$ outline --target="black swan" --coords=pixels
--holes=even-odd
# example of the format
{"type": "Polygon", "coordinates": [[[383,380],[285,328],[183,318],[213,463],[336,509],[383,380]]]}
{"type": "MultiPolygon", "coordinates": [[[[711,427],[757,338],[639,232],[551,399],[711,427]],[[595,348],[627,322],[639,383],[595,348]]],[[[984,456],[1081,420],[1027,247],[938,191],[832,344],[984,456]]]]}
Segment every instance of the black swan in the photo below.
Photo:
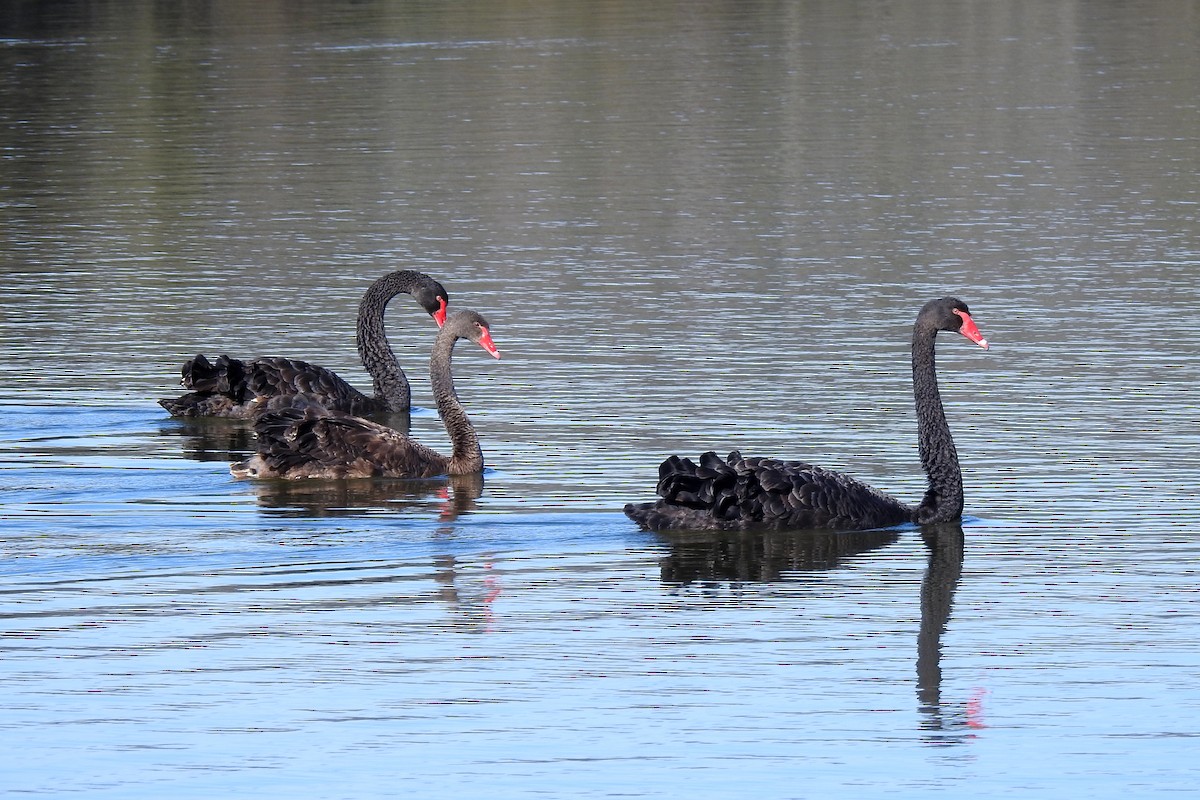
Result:
{"type": "Polygon", "coordinates": [[[355,414],[406,412],[410,410],[410,390],[408,382],[387,340],[384,324],[384,311],[391,299],[401,293],[411,294],[440,326],[444,323],[449,297],[443,286],[428,275],[412,270],[393,271],[375,281],[366,291],[359,305],[357,325],[357,345],[362,363],[373,378],[374,396],[368,397],[348,384],[331,370],[303,361],[280,357],[261,358],[245,362],[222,355],[212,363],[201,354],[183,364],[181,384],[192,391],[180,397],[160,399],[158,403],[174,416],[252,418],[266,399],[305,392],[329,408],[355,414]]]}
{"type": "Polygon", "coordinates": [[[483,472],[484,461],[477,434],[456,394],[451,369],[452,352],[458,338],[473,340],[496,358],[501,357],[492,340],[486,320],[474,311],[452,311],[435,339],[430,360],[431,383],[438,410],[452,443],[452,455],[445,456],[393,429],[340,411],[330,410],[304,395],[274,398],[254,423],[258,439],[257,454],[245,461],[230,465],[233,475],[240,478],[324,478],[329,479],[375,477],[425,478],[443,475],[462,475],[483,472]]]}
{"type": "Polygon", "coordinates": [[[743,456],[735,450],[724,461],[712,451],[702,454],[699,465],[674,455],[660,465],[657,502],[625,505],[625,514],[647,530],[702,529],[816,528],[855,530],[888,527],[903,523],[929,524],[959,520],[963,509],[962,479],[958,459],[938,390],[934,354],[935,337],[939,330],[956,331],[985,349],[989,346],[970,316],[967,305],[952,297],[927,302],[918,313],[912,336],[912,365],[920,457],[929,482],[923,500],[916,507],[902,503],[848,476],[801,462],[743,456]]]}

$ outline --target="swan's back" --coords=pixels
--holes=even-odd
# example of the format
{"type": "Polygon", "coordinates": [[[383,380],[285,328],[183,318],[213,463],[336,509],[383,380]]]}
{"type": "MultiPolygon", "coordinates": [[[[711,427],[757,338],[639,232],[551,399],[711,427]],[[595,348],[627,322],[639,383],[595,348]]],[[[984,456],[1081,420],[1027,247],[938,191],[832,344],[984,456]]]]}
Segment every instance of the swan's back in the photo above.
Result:
{"type": "Polygon", "coordinates": [[[448,459],[396,430],[343,412],[328,409],[312,399],[298,396],[276,400],[255,420],[255,431],[258,438],[258,452],[251,459],[231,465],[231,472],[238,477],[265,478],[353,478],[383,476],[400,477],[432,477],[445,473],[448,459]]]}
{"type": "Polygon", "coordinates": [[[782,529],[829,528],[846,530],[888,527],[913,520],[913,509],[848,476],[799,461],[783,461],[766,458],[745,458],[736,450],[723,460],[711,451],[702,455],[699,464],[674,455],[661,464],[656,492],[662,498],[654,503],[625,505],[625,513],[642,527],[651,530],[683,529],[782,529]]]}
{"type": "Polygon", "coordinates": [[[449,297],[443,286],[428,275],[412,270],[396,270],[378,279],[367,289],[360,304],[357,331],[359,352],[375,386],[375,397],[365,395],[328,369],[299,360],[284,358],[262,358],[244,361],[223,355],[211,363],[201,354],[183,364],[181,384],[190,391],[182,397],[160,399],[159,404],[175,416],[217,416],[249,419],[257,416],[262,406],[272,398],[303,394],[313,397],[327,407],[353,414],[366,414],[409,411],[409,384],[387,341],[383,318],[384,312],[391,299],[401,293],[410,293],[440,326],[444,321],[449,297]]]}
{"type": "Polygon", "coordinates": [[[248,364],[246,381],[249,391],[256,396],[267,398],[306,395],[328,409],[351,414],[368,414],[386,411],[385,404],[360,392],[331,370],[305,361],[283,357],[258,358],[248,364]]]}
{"type": "Polygon", "coordinates": [[[160,399],[159,404],[174,416],[191,417],[211,416],[248,419],[256,416],[269,399],[305,395],[327,408],[353,414],[371,414],[386,411],[386,404],[378,399],[364,395],[331,370],[305,361],[283,357],[270,357],[245,361],[224,355],[211,362],[201,353],[183,364],[181,384],[191,391],[181,397],[160,399]]]}

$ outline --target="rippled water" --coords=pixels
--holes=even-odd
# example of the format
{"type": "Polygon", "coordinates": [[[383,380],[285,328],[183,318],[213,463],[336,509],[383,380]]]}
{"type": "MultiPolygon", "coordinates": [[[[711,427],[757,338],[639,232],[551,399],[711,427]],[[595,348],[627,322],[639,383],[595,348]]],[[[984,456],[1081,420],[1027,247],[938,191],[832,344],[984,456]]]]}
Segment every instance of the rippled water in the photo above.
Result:
{"type": "MultiPolygon", "coordinates": [[[[0,336],[0,600],[6,793],[129,798],[275,792],[295,796],[830,796],[1156,796],[1194,793],[1197,689],[1198,444],[1200,164],[1200,16],[1180,3],[657,4],[367,4],[147,5],[124,9],[21,3],[1,10],[0,336]],[[352,340],[357,298],[374,277],[399,266],[423,269],[446,283],[454,303],[486,314],[503,360],[460,347],[455,374],[490,464],[482,482],[234,482],[226,465],[254,448],[244,424],[170,420],[153,401],[177,393],[179,363],[196,352],[307,357],[367,386],[352,340]],[[714,448],[810,459],[912,500],[922,492],[907,362],[909,326],[922,301],[949,293],[966,299],[992,350],[943,335],[937,352],[944,398],[963,462],[968,516],[959,530],[661,536],[638,531],[619,511],[624,502],[650,499],[660,459],[714,448]]],[[[389,310],[389,332],[414,384],[413,435],[445,448],[423,369],[432,330],[404,299],[389,310]]]]}

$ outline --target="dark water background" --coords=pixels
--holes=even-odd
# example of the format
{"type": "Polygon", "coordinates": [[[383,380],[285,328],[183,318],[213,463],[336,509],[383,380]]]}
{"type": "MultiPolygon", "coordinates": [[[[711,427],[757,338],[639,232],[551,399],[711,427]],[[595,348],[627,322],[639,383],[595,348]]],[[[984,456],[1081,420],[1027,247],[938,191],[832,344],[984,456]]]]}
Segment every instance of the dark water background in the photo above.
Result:
{"type": "MultiPolygon", "coordinates": [[[[1179,2],[700,3],[8,3],[0,12],[0,512],[4,792],[13,796],[202,797],[237,794],[304,796],[674,797],[1189,796],[1197,787],[1200,439],[1195,388],[1200,367],[1200,10],[1179,2]],[[231,480],[226,465],[254,446],[244,425],[172,421],[153,401],[177,392],[178,364],[195,352],[307,357],[367,386],[352,343],[356,301],[374,277],[404,266],[435,274],[458,304],[486,314],[504,360],[461,347],[455,371],[490,464],[482,487],[384,483],[250,484],[231,480]],[[938,351],[943,393],[964,466],[968,516],[961,531],[741,536],[643,534],[619,513],[623,502],[649,499],[661,457],[713,448],[809,459],[913,500],[922,492],[907,362],[910,322],[923,301],[949,293],[968,301],[993,350],[943,336],[938,351]]],[[[410,302],[395,303],[388,328],[422,407],[431,407],[423,366],[433,330],[410,302]]],[[[436,414],[419,411],[412,434],[445,448],[436,414]]]]}

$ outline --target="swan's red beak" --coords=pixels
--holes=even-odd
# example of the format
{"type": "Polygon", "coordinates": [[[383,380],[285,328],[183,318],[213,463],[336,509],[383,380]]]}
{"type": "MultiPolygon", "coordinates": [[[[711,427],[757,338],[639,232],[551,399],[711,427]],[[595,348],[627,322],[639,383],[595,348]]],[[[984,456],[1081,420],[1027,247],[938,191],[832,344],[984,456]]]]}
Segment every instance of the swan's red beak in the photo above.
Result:
{"type": "Polygon", "coordinates": [[[445,323],[447,312],[447,302],[445,297],[439,297],[439,309],[435,311],[431,314],[440,329],[445,323]]]}
{"type": "Polygon", "coordinates": [[[989,345],[968,313],[957,309],[953,309],[954,313],[962,318],[962,323],[958,331],[964,336],[984,349],[988,349],[989,345]]]}
{"type": "Polygon", "coordinates": [[[501,355],[494,343],[490,335],[489,331],[486,327],[480,326],[482,333],[477,343],[496,359],[500,359],[501,355]]]}

